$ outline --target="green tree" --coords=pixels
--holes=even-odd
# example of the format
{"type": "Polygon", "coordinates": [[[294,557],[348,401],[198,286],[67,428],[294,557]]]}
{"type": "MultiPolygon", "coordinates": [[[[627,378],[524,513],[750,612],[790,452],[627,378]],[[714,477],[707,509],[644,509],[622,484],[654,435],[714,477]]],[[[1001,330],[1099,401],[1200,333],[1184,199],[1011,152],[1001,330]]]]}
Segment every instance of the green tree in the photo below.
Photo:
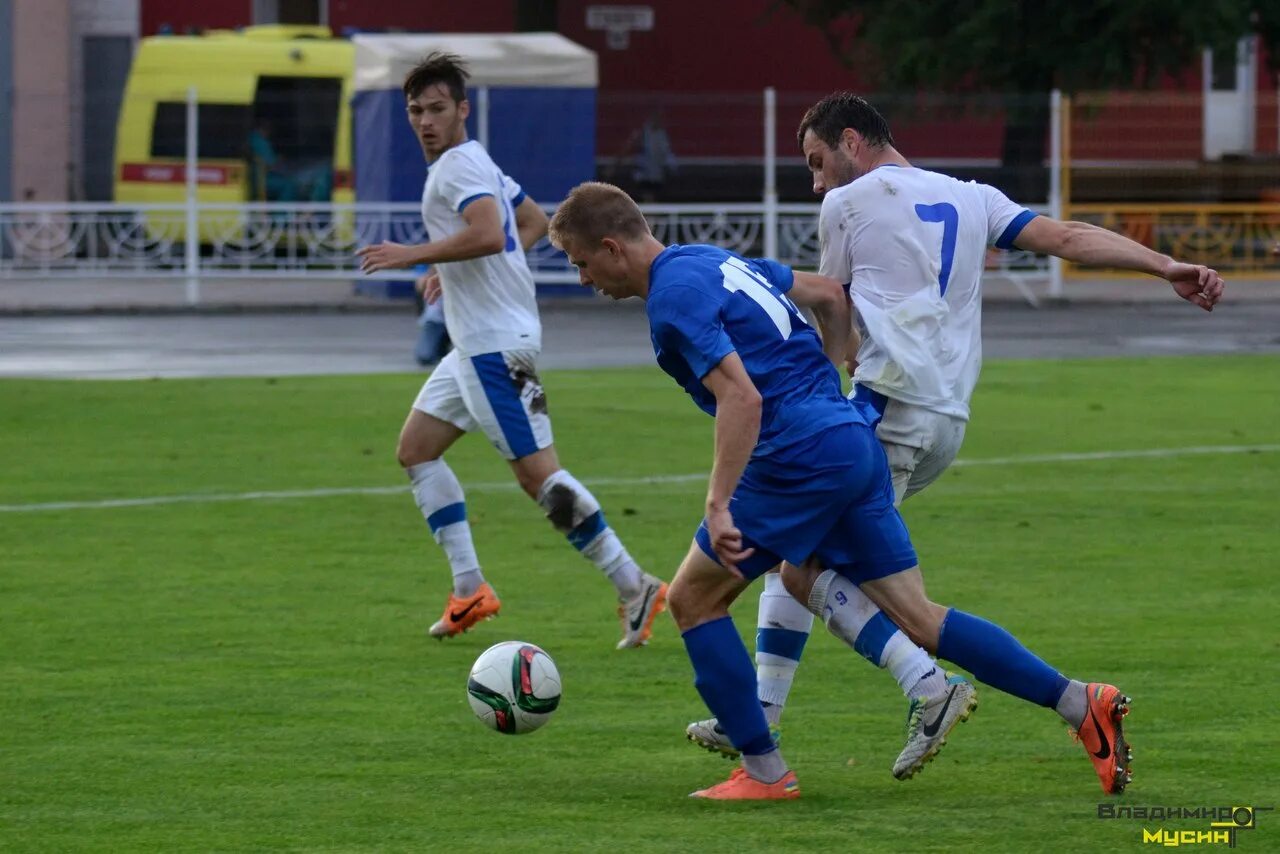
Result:
{"type": "Polygon", "coordinates": [[[1152,85],[1164,74],[1177,74],[1198,66],[1202,48],[1232,49],[1240,36],[1257,31],[1268,46],[1271,64],[1280,64],[1280,0],[983,0],[780,0],[823,32],[836,55],[881,90],[988,91],[1026,96],[1007,117],[1003,156],[1007,165],[1039,164],[1044,160],[1049,112],[1044,94],[1054,88],[1072,91],[1152,85]]]}

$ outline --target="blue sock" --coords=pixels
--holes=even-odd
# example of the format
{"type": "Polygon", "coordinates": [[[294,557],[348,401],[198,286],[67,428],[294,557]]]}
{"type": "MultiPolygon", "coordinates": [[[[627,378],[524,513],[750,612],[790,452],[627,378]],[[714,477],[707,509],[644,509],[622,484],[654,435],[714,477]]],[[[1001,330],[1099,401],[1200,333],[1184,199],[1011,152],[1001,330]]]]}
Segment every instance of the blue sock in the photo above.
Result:
{"type": "Polygon", "coordinates": [[[755,671],[746,649],[730,617],[726,616],[689,629],[682,636],[695,673],[695,687],[735,747],[748,755],[761,755],[776,749],[764,713],[758,700],[755,671]]]}
{"type": "Polygon", "coordinates": [[[953,608],[949,610],[941,626],[937,653],[939,658],[948,660],[969,671],[979,680],[1011,695],[1042,706],[1054,708],[1070,681],[1032,653],[1006,630],[988,621],[953,608]]]}

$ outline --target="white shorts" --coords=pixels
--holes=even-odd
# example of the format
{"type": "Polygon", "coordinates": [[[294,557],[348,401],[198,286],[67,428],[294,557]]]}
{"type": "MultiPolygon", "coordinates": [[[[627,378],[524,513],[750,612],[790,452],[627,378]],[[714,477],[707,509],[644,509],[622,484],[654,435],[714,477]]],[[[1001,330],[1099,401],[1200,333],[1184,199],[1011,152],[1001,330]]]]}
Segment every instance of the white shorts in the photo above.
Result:
{"type": "Polygon", "coordinates": [[[507,460],[516,460],[553,445],[551,425],[547,410],[545,393],[536,372],[537,351],[527,350],[489,353],[466,357],[453,350],[445,356],[426,381],[413,404],[413,408],[452,424],[465,432],[481,430],[507,460]]]}
{"type": "Polygon", "coordinates": [[[962,444],[967,421],[959,418],[872,393],[860,397],[881,413],[875,432],[887,455],[897,505],[937,480],[955,459],[962,444]]]}

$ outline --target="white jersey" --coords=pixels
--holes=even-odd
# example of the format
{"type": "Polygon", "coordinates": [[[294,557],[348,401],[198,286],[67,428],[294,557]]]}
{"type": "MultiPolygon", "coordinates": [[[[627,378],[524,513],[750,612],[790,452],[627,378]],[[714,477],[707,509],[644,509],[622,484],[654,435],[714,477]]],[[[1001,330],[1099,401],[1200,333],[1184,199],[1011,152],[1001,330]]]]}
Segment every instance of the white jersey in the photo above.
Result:
{"type": "Polygon", "coordinates": [[[541,350],[541,331],[533,280],[516,228],[514,208],[524,197],[517,183],[506,177],[478,142],[471,140],[449,149],[430,165],[422,199],[422,216],[429,240],[439,240],[460,232],[466,225],[462,212],[468,204],[486,196],[494,198],[500,209],[506,240],[505,251],[470,260],[438,263],[435,267],[441,279],[446,327],[456,349],[464,356],[519,350],[541,350]]]}
{"type": "Polygon", "coordinates": [[[1017,205],[994,187],[912,167],[885,165],[825,194],[820,215],[821,273],[849,283],[863,338],[854,381],[887,397],[967,420],[981,365],[981,281],[988,245],[1007,249],[1034,214],[1017,205]]]}

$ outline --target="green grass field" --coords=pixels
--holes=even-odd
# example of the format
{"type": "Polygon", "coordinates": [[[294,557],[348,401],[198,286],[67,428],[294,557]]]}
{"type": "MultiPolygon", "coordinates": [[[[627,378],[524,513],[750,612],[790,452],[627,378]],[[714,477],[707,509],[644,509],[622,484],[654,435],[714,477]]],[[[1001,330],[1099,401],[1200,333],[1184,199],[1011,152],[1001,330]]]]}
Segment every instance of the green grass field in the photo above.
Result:
{"type": "MultiPolygon", "coordinates": [[[[468,437],[449,456],[465,486],[481,561],[505,601],[502,617],[457,640],[438,644],[424,634],[444,603],[448,570],[407,492],[12,512],[15,504],[401,485],[394,439],[421,377],[400,376],[126,382],[0,382],[0,849],[21,851],[468,850],[571,851],[1065,850],[1141,848],[1143,821],[1097,819],[1102,794],[1087,759],[1054,714],[983,688],[979,710],[921,777],[899,784],[888,771],[900,746],[905,705],[894,683],[821,631],[813,637],[784,722],[784,752],[800,777],[804,797],[795,803],[730,805],[690,801],[686,793],[724,777],[732,766],[684,742],[684,723],[705,715],[675,626],[663,615],[648,649],[618,652],[612,588],[547,525],[482,438],[468,437]],[[555,656],[565,684],[564,702],[547,728],[526,737],[504,737],[478,725],[465,701],[465,675],[478,652],[505,638],[536,642],[555,656]]],[[[1117,682],[1135,701],[1128,725],[1136,772],[1124,805],[1279,805],[1277,567],[1280,561],[1280,357],[993,363],[986,366],[961,464],[904,509],[934,598],[999,621],[1066,674],[1117,682]],[[1035,455],[1261,445],[1270,450],[1019,462],[1035,455]]],[[[709,468],[712,424],[656,369],[550,373],[546,378],[563,463],[593,487],[625,543],[647,569],[669,578],[700,516],[704,481],[688,478],[640,486],[642,476],[699,474],[709,468]]],[[[1238,844],[1242,851],[1280,849],[1280,813],[1263,813],[1238,844]]],[[[735,614],[747,637],[754,633],[755,595],[749,592],[735,614]]],[[[1207,821],[1173,821],[1169,829],[1206,829],[1207,821]]]]}

